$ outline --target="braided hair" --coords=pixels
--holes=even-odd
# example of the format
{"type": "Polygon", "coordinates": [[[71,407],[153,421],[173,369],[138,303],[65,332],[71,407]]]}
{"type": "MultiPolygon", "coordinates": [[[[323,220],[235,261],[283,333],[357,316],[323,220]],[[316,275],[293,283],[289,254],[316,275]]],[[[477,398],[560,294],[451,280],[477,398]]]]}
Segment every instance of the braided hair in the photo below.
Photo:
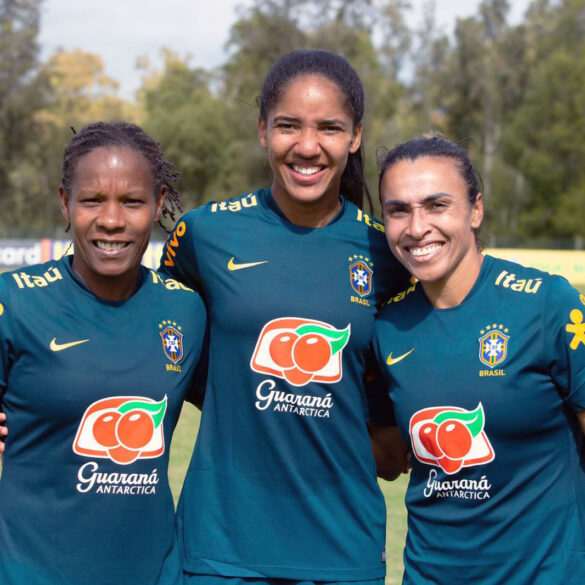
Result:
{"type": "MultiPolygon", "coordinates": [[[[279,58],[272,67],[265,78],[261,94],[258,98],[259,114],[262,120],[266,121],[269,112],[275,105],[289,84],[300,77],[315,75],[323,77],[336,85],[344,98],[346,106],[352,115],[354,128],[358,127],[364,115],[364,91],[362,83],[357,73],[343,56],[327,51],[326,50],[295,50],[279,58]]],[[[366,199],[371,212],[372,204],[370,192],[364,174],[363,150],[361,144],[357,152],[349,154],[347,163],[341,178],[340,190],[344,197],[362,209],[366,199]]]]}
{"type": "Polygon", "coordinates": [[[65,192],[70,196],[75,169],[80,158],[96,149],[101,147],[114,146],[127,147],[142,154],[150,166],[155,188],[155,193],[159,193],[166,186],[166,194],[159,223],[168,234],[182,210],[179,194],[173,184],[178,181],[180,174],[173,163],[165,159],[159,143],[154,140],[137,125],[123,121],[113,122],[99,122],[85,125],[72,139],[65,149],[63,154],[62,175],[61,183],[65,192]]]}

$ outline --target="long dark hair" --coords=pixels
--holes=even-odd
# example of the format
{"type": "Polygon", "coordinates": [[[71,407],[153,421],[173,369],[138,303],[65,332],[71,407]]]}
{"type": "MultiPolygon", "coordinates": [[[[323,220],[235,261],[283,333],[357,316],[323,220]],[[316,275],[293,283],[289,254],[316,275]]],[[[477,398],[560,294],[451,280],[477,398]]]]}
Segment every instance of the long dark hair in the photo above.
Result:
{"type": "MultiPolygon", "coordinates": [[[[354,131],[362,121],[364,110],[364,91],[362,83],[358,75],[345,58],[334,53],[322,50],[295,50],[283,56],[276,61],[266,76],[258,101],[260,117],[266,122],[268,113],[277,102],[289,83],[302,76],[317,75],[329,80],[337,86],[345,99],[345,105],[353,116],[354,131]]],[[[364,199],[372,210],[371,196],[364,175],[363,151],[361,144],[357,152],[349,154],[347,164],[342,175],[340,189],[345,198],[363,209],[364,199]]]]}

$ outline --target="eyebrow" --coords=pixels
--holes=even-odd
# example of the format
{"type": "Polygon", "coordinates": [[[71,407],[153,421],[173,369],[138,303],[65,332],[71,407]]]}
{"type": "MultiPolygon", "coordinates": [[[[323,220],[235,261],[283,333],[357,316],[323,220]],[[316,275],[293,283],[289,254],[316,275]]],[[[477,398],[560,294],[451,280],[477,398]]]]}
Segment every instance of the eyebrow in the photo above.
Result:
{"type": "MultiPolygon", "coordinates": [[[[427,203],[432,202],[443,197],[447,197],[448,198],[453,199],[452,195],[448,193],[439,192],[439,193],[432,194],[425,197],[419,204],[423,205],[427,203]]],[[[392,205],[406,205],[410,206],[410,204],[405,201],[398,199],[393,199],[385,202],[384,207],[392,205]]]]}
{"type": "MultiPolygon", "coordinates": [[[[274,117],[272,121],[273,123],[282,122],[300,122],[302,118],[295,116],[279,115],[274,117]]],[[[343,120],[339,119],[325,119],[323,120],[319,120],[317,124],[324,125],[340,125],[344,127],[347,125],[343,120]]]]}

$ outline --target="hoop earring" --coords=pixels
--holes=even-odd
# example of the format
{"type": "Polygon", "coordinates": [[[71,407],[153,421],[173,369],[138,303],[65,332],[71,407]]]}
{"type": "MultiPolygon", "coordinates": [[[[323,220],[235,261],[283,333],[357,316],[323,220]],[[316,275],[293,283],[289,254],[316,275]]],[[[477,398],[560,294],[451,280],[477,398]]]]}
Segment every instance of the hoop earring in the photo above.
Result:
{"type": "Polygon", "coordinates": [[[71,223],[68,223],[68,224],[65,229],[65,233],[68,233],[69,232],[71,227],[71,223]]]}

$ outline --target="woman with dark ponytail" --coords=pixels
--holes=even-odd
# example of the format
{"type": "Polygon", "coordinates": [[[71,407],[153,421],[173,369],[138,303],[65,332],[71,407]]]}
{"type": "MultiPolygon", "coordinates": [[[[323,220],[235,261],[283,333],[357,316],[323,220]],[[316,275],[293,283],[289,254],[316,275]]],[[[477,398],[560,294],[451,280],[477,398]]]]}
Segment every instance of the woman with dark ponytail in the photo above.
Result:
{"type": "Polygon", "coordinates": [[[258,137],[267,152],[273,176],[271,186],[189,212],[179,220],[164,249],[161,270],[190,286],[199,287],[210,314],[209,374],[199,436],[177,511],[185,580],[189,584],[261,585],[297,581],[383,583],[385,574],[385,503],[376,480],[376,467],[367,431],[364,381],[365,357],[379,305],[391,292],[405,289],[408,275],[387,250],[382,226],[361,209],[369,195],[363,174],[361,142],[364,92],[358,75],[343,57],[323,50],[294,51],[278,60],[267,75],[259,101],[258,137]]]}

